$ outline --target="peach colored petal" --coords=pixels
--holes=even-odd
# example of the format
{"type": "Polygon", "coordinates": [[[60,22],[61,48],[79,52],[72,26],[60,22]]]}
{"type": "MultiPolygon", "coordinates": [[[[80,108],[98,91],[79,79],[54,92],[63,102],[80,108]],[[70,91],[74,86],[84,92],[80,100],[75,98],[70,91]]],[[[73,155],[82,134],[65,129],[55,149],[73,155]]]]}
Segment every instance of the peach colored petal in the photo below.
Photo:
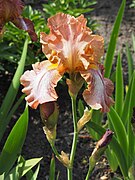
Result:
{"type": "Polygon", "coordinates": [[[82,15],[77,18],[74,17],[63,13],[59,13],[54,16],[48,19],[48,25],[50,29],[50,31],[49,35],[41,32],[41,36],[40,41],[42,44],[42,49],[45,54],[49,60],[53,63],[52,60],[52,55],[55,51],[56,58],[55,56],[55,61],[57,58],[57,62],[63,64],[63,65],[67,71],[68,72],[70,72],[82,70],[86,70],[88,68],[91,63],[97,63],[102,55],[103,55],[104,47],[103,49],[104,42],[102,37],[101,36],[93,35],[92,34],[91,30],[87,27],[86,26],[87,21],[84,17],[83,15],[82,15]]]}
{"type": "Polygon", "coordinates": [[[96,110],[101,109],[102,112],[108,112],[110,107],[113,103],[114,102],[111,97],[113,90],[113,86],[112,82],[108,79],[103,77],[101,71],[101,69],[97,70],[89,70],[86,72],[81,72],[82,77],[85,79],[88,85],[87,89],[83,92],[83,95],[84,99],[86,102],[91,108],[96,110]]]}
{"type": "Polygon", "coordinates": [[[55,91],[55,87],[57,86],[57,83],[61,78],[62,77],[56,69],[50,69],[51,63],[48,61],[44,61],[40,63],[39,62],[33,65],[33,70],[29,71],[26,71],[22,76],[20,80],[22,85],[24,86],[22,92],[26,93],[27,96],[26,99],[29,105],[30,106],[35,109],[36,109],[39,104],[42,104],[47,102],[56,101],[58,97],[55,91]]]}

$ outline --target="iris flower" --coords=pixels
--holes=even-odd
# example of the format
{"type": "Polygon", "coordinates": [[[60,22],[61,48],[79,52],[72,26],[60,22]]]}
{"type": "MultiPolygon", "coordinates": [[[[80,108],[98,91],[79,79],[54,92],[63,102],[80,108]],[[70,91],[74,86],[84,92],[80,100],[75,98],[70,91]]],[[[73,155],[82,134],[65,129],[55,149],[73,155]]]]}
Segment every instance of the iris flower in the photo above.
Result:
{"type": "Polygon", "coordinates": [[[21,15],[23,8],[23,2],[22,4],[21,0],[0,0],[0,34],[4,33],[3,32],[3,29],[5,24],[10,21],[11,22],[17,27],[20,29],[22,29],[28,32],[32,40],[33,41],[37,41],[37,36],[34,30],[34,27],[32,21],[26,18],[23,18],[21,15]]]}
{"type": "MultiPolygon", "coordinates": [[[[21,79],[21,83],[24,87],[22,91],[27,95],[26,99],[28,103],[32,108],[36,109],[39,104],[47,103],[49,102],[56,101],[58,97],[56,93],[55,88],[58,82],[62,77],[65,73],[69,73],[69,77],[78,77],[82,80],[87,82],[87,88],[84,90],[83,95],[84,99],[89,106],[93,109],[101,109],[102,112],[106,112],[109,111],[110,106],[113,102],[111,97],[113,89],[113,83],[108,79],[103,77],[103,67],[100,63],[100,59],[104,52],[104,41],[102,36],[97,35],[93,35],[91,30],[86,26],[87,21],[83,15],[76,18],[67,14],[59,13],[54,16],[48,19],[48,26],[50,29],[50,33],[48,34],[42,32],[40,41],[42,44],[42,50],[48,59],[44,61],[33,64],[33,70],[27,71],[22,75],[21,79]]],[[[77,80],[78,84],[80,81],[78,78],[77,80]]]]}

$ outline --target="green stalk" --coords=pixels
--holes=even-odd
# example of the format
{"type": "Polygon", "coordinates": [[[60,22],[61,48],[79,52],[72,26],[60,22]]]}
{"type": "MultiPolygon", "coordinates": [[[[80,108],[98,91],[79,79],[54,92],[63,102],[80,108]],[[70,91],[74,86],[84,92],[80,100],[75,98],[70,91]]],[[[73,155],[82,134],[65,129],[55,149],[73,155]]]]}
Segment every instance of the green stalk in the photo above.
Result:
{"type": "Polygon", "coordinates": [[[60,155],[57,150],[54,144],[55,143],[50,143],[52,149],[55,155],[60,159],[61,159],[60,155]]]}
{"type": "Polygon", "coordinates": [[[74,160],[76,151],[77,143],[78,136],[77,125],[77,121],[76,106],[76,96],[71,96],[72,104],[72,109],[73,117],[74,131],[74,135],[73,139],[71,152],[70,159],[71,168],[67,168],[68,176],[68,180],[72,180],[72,172],[74,160]]]}
{"type": "Polygon", "coordinates": [[[92,166],[91,165],[89,161],[89,167],[85,180],[89,180],[89,179],[94,167],[92,166]]]}

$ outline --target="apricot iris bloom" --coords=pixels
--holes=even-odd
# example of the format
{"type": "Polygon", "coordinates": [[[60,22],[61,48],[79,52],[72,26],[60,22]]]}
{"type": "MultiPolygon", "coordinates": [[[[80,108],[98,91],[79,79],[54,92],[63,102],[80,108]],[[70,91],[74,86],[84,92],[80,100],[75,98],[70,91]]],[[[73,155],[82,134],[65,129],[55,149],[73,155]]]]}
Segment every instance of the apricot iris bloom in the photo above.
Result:
{"type": "Polygon", "coordinates": [[[11,22],[17,27],[20,29],[22,29],[28,32],[32,40],[33,41],[37,41],[37,36],[34,30],[34,27],[32,21],[26,18],[23,18],[21,15],[23,8],[23,2],[22,4],[21,0],[0,0],[0,36],[3,32],[3,28],[6,23],[10,21],[11,22]]]}
{"type": "Polygon", "coordinates": [[[84,99],[89,106],[94,109],[101,109],[101,111],[105,112],[109,111],[109,107],[113,102],[111,96],[113,89],[113,85],[111,81],[103,77],[103,67],[99,61],[104,52],[104,41],[102,37],[103,36],[93,35],[92,32],[86,25],[87,22],[83,15],[76,18],[72,16],[63,13],[59,13],[54,16],[48,19],[48,25],[50,29],[50,34],[41,33],[42,50],[48,59],[42,62],[39,62],[33,65],[33,70],[27,71],[22,75],[21,79],[21,83],[24,87],[22,91],[27,95],[26,99],[31,107],[36,109],[38,105],[52,101],[56,101],[58,97],[55,91],[55,86],[56,88],[58,82],[62,77],[64,73],[69,73],[69,76],[72,77],[79,74],[81,79],[87,82],[87,89],[83,93],[84,99]]]}

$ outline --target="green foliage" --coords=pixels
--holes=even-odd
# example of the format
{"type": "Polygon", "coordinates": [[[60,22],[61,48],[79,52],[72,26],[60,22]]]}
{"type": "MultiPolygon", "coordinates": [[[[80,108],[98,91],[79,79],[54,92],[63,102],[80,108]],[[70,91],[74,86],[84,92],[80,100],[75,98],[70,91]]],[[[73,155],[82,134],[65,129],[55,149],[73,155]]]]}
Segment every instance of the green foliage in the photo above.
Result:
{"type": "Polygon", "coordinates": [[[18,159],[17,165],[14,167],[6,177],[6,180],[10,179],[12,177],[16,178],[15,177],[17,178],[15,179],[19,179],[25,175],[29,172],[31,171],[31,177],[29,176],[30,179],[35,178],[33,177],[37,176],[39,169],[39,164],[36,171],[34,172],[36,173],[33,173],[32,168],[39,163],[42,159],[43,158],[34,158],[27,160],[25,160],[21,155],[18,159]]]}
{"type": "Polygon", "coordinates": [[[129,71],[128,78],[128,82],[130,82],[134,68],[134,64],[133,66],[134,62],[133,64],[133,58],[131,54],[131,52],[129,48],[128,44],[126,44],[126,49],[127,53],[126,51],[128,63],[128,70],[129,68],[128,73],[129,71]]]}
{"type": "Polygon", "coordinates": [[[132,36],[133,48],[133,49],[135,53],[135,37],[133,33],[132,32],[132,36]]]}
{"type": "Polygon", "coordinates": [[[28,43],[28,39],[26,37],[26,39],[23,50],[22,55],[20,61],[20,62],[14,76],[11,83],[6,95],[0,108],[0,141],[2,137],[7,125],[8,125],[8,124],[10,120],[9,116],[7,119],[7,117],[9,114],[10,112],[10,118],[12,115],[11,111],[15,112],[11,109],[15,99],[18,92],[18,91],[20,84],[20,78],[22,74],[24,69],[25,63],[27,52],[28,43]]]}
{"type": "Polygon", "coordinates": [[[51,160],[50,167],[49,176],[49,180],[55,180],[55,160],[54,155],[51,160]]]}
{"type": "Polygon", "coordinates": [[[21,152],[22,147],[26,136],[28,124],[28,108],[27,106],[24,112],[14,126],[7,139],[2,151],[0,155],[0,174],[6,173],[5,174],[5,175],[7,174],[14,164],[17,159],[18,156],[21,152]]]}
{"type": "MultiPolygon", "coordinates": [[[[94,10],[93,6],[97,3],[96,0],[89,0],[91,1],[85,0],[78,0],[80,1],[74,0],[57,0],[51,1],[49,0],[47,4],[43,4],[43,11],[44,11],[47,18],[48,18],[53,15],[54,15],[59,12],[61,12],[72,15],[76,17],[82,14],[88,13],[94,10]]],[[[95,30],[97,26],[97,24],[94,20],[93,22],[90,17],[87,18],[88,22],[88,26],[93,30],[95,30]]]]}
{"type": "MultiPolygon", "coordinates": [[[[13,64],[13,63],[17,63],[19,62],[19,58],[21,54],[24,40],[25,40],[26,34],[26,32],[15,27],[12,23],[8,23],[7,25],[6,23],[3,39],[0,44],[0,53],[1,55],[0,60],[1,70],[4,70],[4,68],[3,64],[7,61],[13,64]]],[[[39,38],[40,35],[40,32],[48,32],[48,28],[47,28],[45,20],[42,13],[38,10],[34,10],[30,7],[32,6],[26,6],[24,9],[23,13],[22,15],[27,18],[31,19],[33,21],[35,30],[39,38]]],[[[31,41],[29,37],[29,41],[28,52],[25,65],[29,65],[38,61],[43,58],[43,54],[39,54],[41,46],[40,48],[40,46],[39,41],[34,43],[34,45],[31,41]],[[38,48],[38,51],[37,50],[38,48]]]]}
{"type": "MultiPolygon", "coordinates": [[[[134,94],[135,90],[135,74],[132,55],[128,45],[126,47],[127,53],[129,81],[128,89],[124,87],[122,66],[120,54],[118,56],[115,77],[114,75],[115,87],[115,106],[111,107],[110,111],[107,115],[106,129],[107,128],[109,128],[114,131],[114,136],[112,141],[107,150],[107,155],[110,165],[113,170],[116,170],[118,165],[119,166],[123,175],[124,179],[129,179],[128,175],[132,176],[133,178],[133,175],[130,170],[134,168],[135,152],[135,144],[134,137],[135,139],[134,130],[134,124],[135,122],[131,123],[133,111],[133,109],[135,106],[135,98],[134,94]],[[124,92],[124,88],[125,88],[125,95],[124,92]]],[[[116,44],[116,42],[119,30],[120,24],[122,20],[125,5],[126,1],[124,0],[123,0],[122,4],[116,19],[112,33],[106,58],[105,65],[106,71],[104,76],[109,77],[111,72],[114,55],[116,44]]],[[[100,135],[106,130],[102,128],[102,124],[98,122],[93,118],[92,122],[91,120],[87,125],[87,129],[91,135],[91,128],[95,131],[100,135]]],[[[133,34],[132,33],[133,47],[134,48],[135,43],[135,39],[133,34]]],[[[98,138],[92,132],[92,138],[93,136],[96,140],[98,138]]],[[[94,118],[94,114],[93,112],[93,116],[94,118]]],[[[101,122],[102,118],[100,118],[101,122]]]]}
{"type": "MultiPolygon", "coordinates": [[[[116,81],[116,85],[115,100],[116,98],[115,104],[115,108],[111,107],[110,111],[108,114],[108,127],[114,131],[114,137],[112,143],[110,144],[110,148],[108,148],[107,152],[107,156],[109,160],[111,168],[115,170],[116,170],[117,166],[117,161],[123,175],[123,177],[128,178],[128,174],[129,170],[134,164],[135,156],[134,158],[135,150],[135,144],[134,137],[135,139],[134,130],[134,124],[132,125],[131,123],[133,111],[133,109],[135,106],[135,98],[134,94],[135,90],[135,71],[132,72],[133,66],[132,68],[128,68],[128,73],[130,73],[132,77],[131,78],[128,89],[124,97],[123,89],[124,87],[122,74],[121,61],[120,54],[118,57],[116,71],[116,78],[115,83],[116,81]]],[[[88,123],[87,128],[91,135],[91,131],[90,127],[95,131],[99,133],[100,135],[102,131],[103,131],[102,126],[95,122],[92,121],[88,123]]]]}
{"type": "Polygon", "coordinates": [[[105,62],[105,77],[110,77],[110,75],[112,67],[113,60],[116,46],[118,34],[119,32],[120,26],[123,16],[126,3],[126,0],[123,0],[117,16],[114,24],[110,39],[109,47],[108,48],[106,57],[105,62]]]}
{"type": "Polygon", "coordinates": [[[118,114],[121,115],[122,111],[123,104],[124,94],[124,89],[123,78],[123,74],[121,60],[120,53],[118,56],[116,70],[116,82],[115,87],[116,85],[115,94],[115,108],[118,114]]]}
{"type": "Polygon", "coordinates": [[[131,8],[135,8],[135,0],[132,0],[132,2],[129,7],[131,8]]]}
{"type": "MultiPolygon", "coordinates": [[[[17,165],[12,169],[12,168],[21,152],[22,147],[25,140],[27,131],[28,123],[28,108],[27,106],[24,112],[18,120],[11,131],[7,139],[0,155],[0,179],[7,179],[5,180],[14,179],[18,179],[23,176],[29,171],[30,171],[32,167],[36,165],[41,159],[42,158],[32,159],[27,161],[23,160],[23,163],[19,161],[17,165]]],[[[17,69],[11,83],[0,109],[0,139],[1,139],[5,131],[7,126],[11,119],[13,115],[22,101],[24,99],[25,95],[23,95],[14,103],[20,84],[20,78],[24,70],[24,66],[25,66],[27,52],[28,46],[28,37],[26,37],[20,61],[17,69]]],[[[35,180],[37,177],[39,170],[39,165],[34,173],[32,171],[31,179],[35,180]]],[[[2,48],[7,50],[5,51],[9,50],[4,47],[2,48]]]]}
{"type": "MultiPolygon", "coordinates": [[[[117,158],[120,168],[124,177],[127,177],[128,176],[127,165],[125,157],[123,151],[116,138],[114,137],[113,137],[112,141],[109,146],[110,146],[110,150],[111,148],[112,150],[115,154],[117,158]]],[[[103,133],[104,135],[105,129],[103,127],[94,122],[90,122],[92,121],[88,122],[86,126],[89,132],[90,128],[91,128],[101,136],[103,133]]],[[[117,163],[117,161],[113,162],[116,163],[117,163]]]]}

